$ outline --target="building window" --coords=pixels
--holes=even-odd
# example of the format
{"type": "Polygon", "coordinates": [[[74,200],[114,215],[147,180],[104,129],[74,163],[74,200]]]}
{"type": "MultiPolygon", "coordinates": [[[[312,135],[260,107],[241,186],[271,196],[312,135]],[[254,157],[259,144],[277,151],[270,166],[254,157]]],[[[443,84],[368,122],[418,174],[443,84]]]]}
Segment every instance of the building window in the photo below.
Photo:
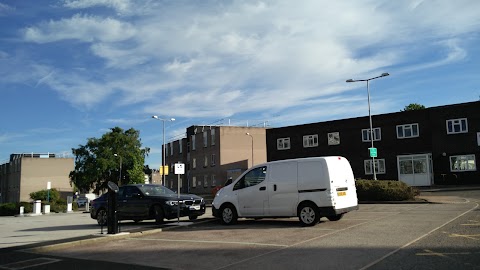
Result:
{"type": "Polygon", "coordinates": [[[208,165],[208,158],[206,154],[204,157],[204,167],[207,167],[208,165]]]}
{"type": "Polygon", "coordinates": [[[197,179],[196,181],[196,176],[193,176],[192,179],[192,186],[194,189],[197,185],[197,181],[196,183],[197,179]]]}
{"type": "Polygon", "coordinates": [[[285,150],[290,149],[290,138],[281,138],[277,139],[277,150],[285,150]]]}
{"type": "Polygon", "coordinates": [[[191,135],[191,147],[192,151],[196,150],[195,135],[191,135]]]}
{"type": "Polygon", "coordinates": [[[182,140],[179,140],[179,153],[181,154],[183,149],[182,148],[182,140]]]}
{"type": "Polygon", "coordinates": [[[202,186],[207,187],[208,187],[208,175],[204,175],[204,185],[202,186]]]}
{"type": "Polygon", "coordinates": [[[211,156],[211,166],[215,166],[216,162],[216,156],[217,155],[213,154],[211,156]]]}
{"type": "Polygon", "coordinates": [[[192,158],[192,168],[195,169],[196,167],[196,158],[192,158]]]}
{"type": "Polygon", "coordinates": [[[211,129],[211,144],[212,146],[215,145],[215,129],[213,129],[215,128],[211,129]]]}
{"type": "Polygon", "coordinates": [[[401,139],[403,138],[407,138],[418,137],[419,135],[419,130],[418,123],[414,123],[416,124],[398,125],[396,126],[397,130],[397,138],[401,139]]]}
{"type": "Polygon", "coordinates": [[[333,133],[328,133],[327,138],[328,136],[328,145],[339,145],[340,143],[340,139],[339,132],[331,132],[333,133]]]}
{"type": "Polygon", "coordinates": [[[313,147],[317,147],[318,145],[318,134],[314,134],[316,135],[309,135],[303,136],[303,146],[304,148],[313,147]]]}
{"type": "Polygon", "coordinates": [[[216,186],[216,179],[215,175],[212,175],[211,178],[211,186],[214,186],[212,187],[216,186]]]}
{"type": "Polygon", "coordinates": [[[173,148],[173,142],[171,142],[170,145],[170,154],[172,157],[174,153],[173,148]]]}
{"type": "Polygon", "coordinates": [[[207,131],[204,131],[203,134],[203,146],[206,147],[208,146],[208,142],[207,131]]]}
{"type": "Polygon", "coordinates": [[[476,168],[475,155],[473,154],[469,155],[466,155],[450,156],[450,167],[452,172],[472,171],[476,171],[476,168]]]}
{"type": "MultiPolygon", "coordinates": [[[[362,140],[363,142],[367,142],[371,141],[370,136],[370,129],[362,129],[362,140]]],[[[374,133],[373,140],[376,141],[380,141],[381,139],[381,129],[379,128],[373,128],[373,135],[374,133]]]]}
{"type": "MultiPolygon", "coordinates": [[[[375,170],[376,174],[385,174],[385,159],[375,159],[375,170]]],[[[364,164],[365,172],[366,175],[371,175],[373,174],[372,167],[372,161],[371,159],[369,160],[364,160],[364,164]]]]}
{"type": "Polygon", "coordinates": [[[446,121],[447,130],[447,134],[466,133],[468,132],[468,125],[467,118],[462,118],[460,119],[451,119],[446,121]]]}

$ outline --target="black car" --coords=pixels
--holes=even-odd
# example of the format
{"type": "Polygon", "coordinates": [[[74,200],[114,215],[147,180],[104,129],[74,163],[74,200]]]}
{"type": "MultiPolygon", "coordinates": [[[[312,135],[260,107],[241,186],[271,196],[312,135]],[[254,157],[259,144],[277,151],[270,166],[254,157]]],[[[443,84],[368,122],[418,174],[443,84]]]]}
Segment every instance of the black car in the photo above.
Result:
{"type": "MultiPolygon", "coordinates": [[[[143,184],[136,184],[134,185],[125,185],[120,187],[117,196],[117,215],[119,220],[133,220],[136,222],[149,219],[155,219],[156,223],[160,224],[165,219],[172,219],[177,218],[178,202],[180,206],[180,217],[188,216],[190,220],[194,220],[205,213],[206,206],[203,198],[192,194],[181,194],[179,199],[178,194],[167,188],[161,185],[143,184]]],[[[92,201],[90,207],[90,215],[92,219],[96,219],[99,225],[105,226],[107,222],[107,201],[108,195],[105,194],[100,197],[92,201]]]]}

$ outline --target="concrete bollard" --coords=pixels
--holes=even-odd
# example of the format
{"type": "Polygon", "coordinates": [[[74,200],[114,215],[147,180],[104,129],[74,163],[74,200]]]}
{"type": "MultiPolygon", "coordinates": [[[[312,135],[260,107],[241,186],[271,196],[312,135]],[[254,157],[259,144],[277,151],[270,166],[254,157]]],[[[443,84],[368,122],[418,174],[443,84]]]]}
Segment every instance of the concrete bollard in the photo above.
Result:
{"type": "Polygon", "coordinates": [[[24,215],[24,206],[20,206],[19,215],[22,216],[24,215]]]}
{"type": "Polygon", "coordinates": [[[41,213],[41,200],[37,200],[33,202],[33,214],[36,215],[40,215],[41,213]]]}
{"type": "Polygon", "coordinates": [[[43,209],[44,209],[43,213],[46,214],[50,214],[50,205],[44,205],[43,209]]]}

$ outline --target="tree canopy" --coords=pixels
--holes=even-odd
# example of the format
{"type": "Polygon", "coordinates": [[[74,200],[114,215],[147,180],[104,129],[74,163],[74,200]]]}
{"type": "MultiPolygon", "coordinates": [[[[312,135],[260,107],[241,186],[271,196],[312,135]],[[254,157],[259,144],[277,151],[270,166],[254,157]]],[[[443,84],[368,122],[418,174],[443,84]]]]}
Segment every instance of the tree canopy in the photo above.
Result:
{"type": "Polygon", "coordinates": [[[427,108],[423,105],[415,103],[412,103],[408,105],[402,110],[400,111],[406,111],[419,110],[427,108]]]}
{"type": "Polygon", "coordinates": [[[144,161],[149,152],[149,148],[142,148],[139,131],[132,128],[124,131],[122,128],[114,127],[100,138],[88,138],[86,145],[81,145],[77,148],[72,148],[72,152],[75,157],[75,169],[69,173],[70,183],[75,185],[81,192],[87,192],[92,190],[96,193],[107,188],[107,183],[111,181],[119,185],[134,183],[144,183],[144,161]]]}

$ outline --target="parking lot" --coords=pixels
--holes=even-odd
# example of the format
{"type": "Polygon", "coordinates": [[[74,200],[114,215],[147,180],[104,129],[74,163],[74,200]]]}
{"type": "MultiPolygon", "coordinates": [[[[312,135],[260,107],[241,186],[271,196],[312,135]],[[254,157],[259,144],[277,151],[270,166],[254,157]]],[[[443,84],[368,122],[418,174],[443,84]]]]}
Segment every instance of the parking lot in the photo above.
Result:
{"type": "MultiPolygon", "coordinates": [[[[340,221],[332,222],[323,218],[319,224],[313,227],[301,227],[297,219],[268,219],[256,220],[240,219],[237,225],[224,226],[209,218],[200,219],[189,226],[163,226],[163,230],[142,234],[135,234],[128,237],[113,237],[91,243],[87,241],[69,245],[37,249],[29,251],[61,260],[65,258],[73,258],[78,260],[112,262],[123,264],[168,269],[375,269],[454,269],[478,269],[480,265],[480,213],[477,202],[466,200],[458,200],[439,204],[371,204],[361,205],[360,210],[349,213],[340,221]]],[[[152,222],[143,222],[139,224],[128,223],[123,226],[153,226],[152,222]]]]}

